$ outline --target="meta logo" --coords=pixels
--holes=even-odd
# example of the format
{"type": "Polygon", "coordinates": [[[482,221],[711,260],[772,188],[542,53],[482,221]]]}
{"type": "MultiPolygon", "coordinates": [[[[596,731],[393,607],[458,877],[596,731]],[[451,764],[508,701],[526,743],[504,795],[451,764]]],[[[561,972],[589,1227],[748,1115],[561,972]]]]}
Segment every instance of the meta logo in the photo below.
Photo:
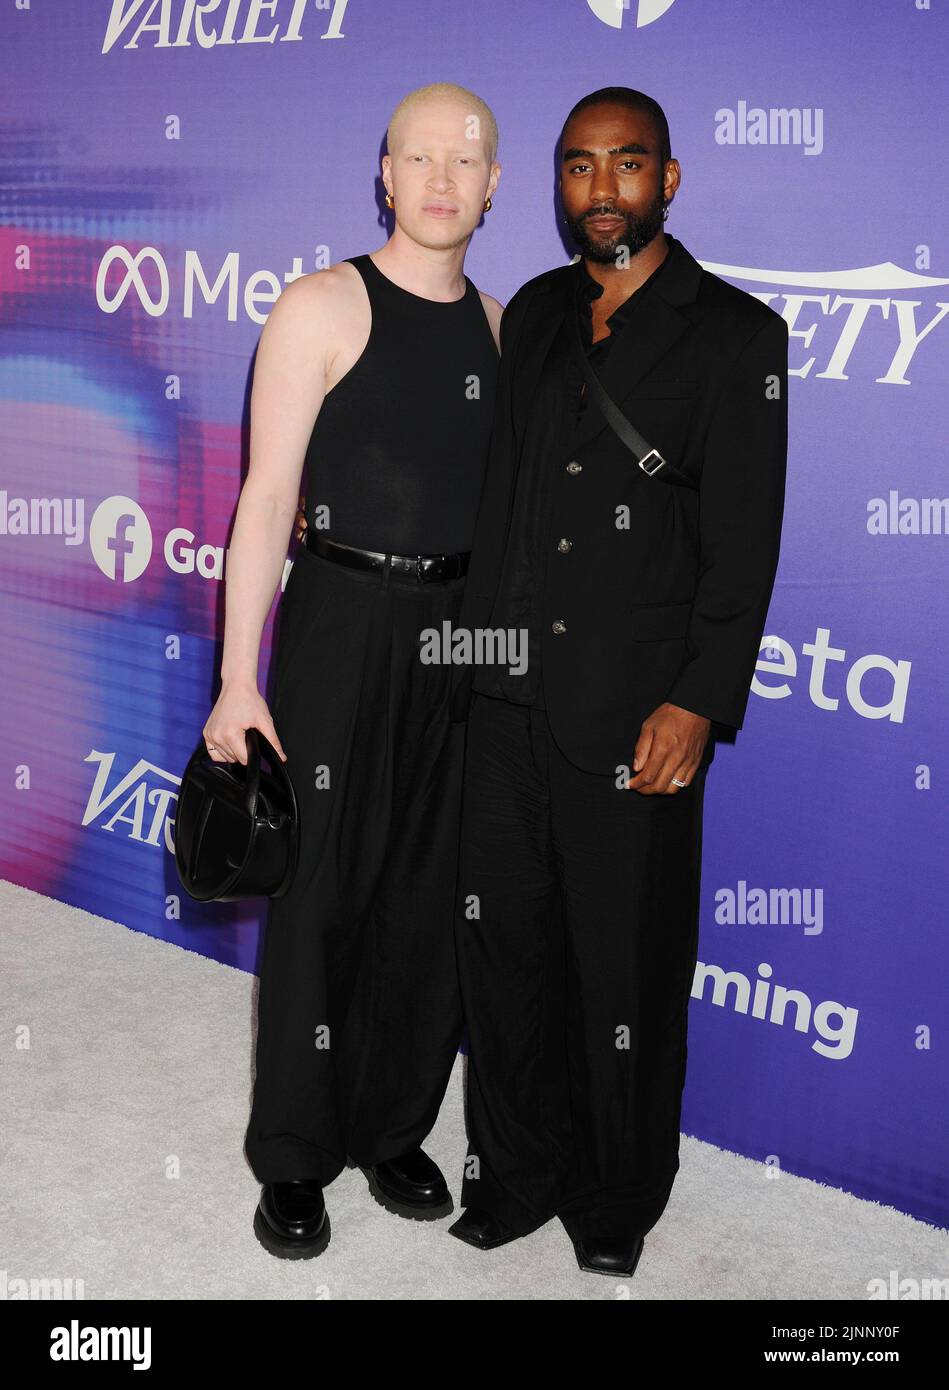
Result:
{"type": "MultiPolygon", "coordinates": [[[[304,274],[302,258],[294,258],[291,269],[281,278],[267,270],[252,271],[241,289],[239,255],[235,251],[226,254],[212,282],[196,252],[186,249],[184,263],[182,318],[192,318],[196,290],[203,303],[213,304],[224,294],[229,322],[237,322],[239,303],[248,318],[262,326],[268,316],[258,308],[258,304],[269,306],[275,302],[284,286],[304,274]]],[[[115,245],[106,250],[98,266],[95,284],[96,303],[104,313],[113,314],[121,308],[131,290],[140,305],[150,317],[160,317],[166,313],[170,300],[170,279],[167,264],[161,252],[153,246],[145,246],[133,254],[125,246],[115,245]],[[123,273],[108,283],[112,266],[118,266],[123,273]]],[[[319,247],[316,254],[326,253],[328,265],[328,248],[319,247]]]]}
{"type": "Polygon", "coordinates": [[[587,0],[588,7],[597,19],[607,25],[618,29],[622,27],[624,15],[634,16],[637,28],[643,27],[660,18],[673,4],[675,0],[587,0]]]}
{"type": "Polygon", "coordinates": [[[330,11],[328,28],[319,36],[324,39],[344,38],[341,27],[349,0],[294,0],[224,0],[158,0],[113,0],[101,51],[104,55],[117,45],[126,49],[138,50],[140,38],[151,48],[182,48],[194,45],[204,49],[220,46],[303,41],[302,26],[308,8],[330,11]]]}
{"type": "MultiPolygon", "coordinates": [[[[844,678],[844,689],[849,707],[861,717],[870,720],[888,719],[896,724],[904,722],[912,662],[908,660],[894,660],[883,654],[863,654],[852,662],[844,678]],[[883,696],[876,704],[868,700],[863,691],[863,682],[868,675],[875,688],[884,690],[883,696]]],[[[840,696],[826,692],[825,683],[834,676],[834,664],[847,662],[847,650],[830,645],[830,628],[818,626],[813,642],[804,642],[801,649],[804,656],[811,658],[807,692],[812,704],[823,710],[836,711],[840,704],[840,696]]],[[[793,647],[780,636],[770,634],[763,637],[758,650],[763,654],[756,663],[756,672],[776,676],[797,677],[798,661],[793,647]]],[[[766,685],[757,673],[750,684],[752,692],[768,700],[782,700],[791,697],[792,687],[788,680],[766,685]]]]}

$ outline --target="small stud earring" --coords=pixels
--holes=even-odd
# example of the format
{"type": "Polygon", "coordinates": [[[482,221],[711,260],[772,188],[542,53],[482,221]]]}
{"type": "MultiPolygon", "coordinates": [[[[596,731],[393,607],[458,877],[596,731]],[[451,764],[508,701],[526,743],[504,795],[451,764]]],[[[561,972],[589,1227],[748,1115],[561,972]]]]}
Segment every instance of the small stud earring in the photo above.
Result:
{"type": "Polygon", "coordinates": [[[394,208],[394,200],[391,193],[387,192],[385,198],[385,203],[390,209],[394,208]]]}
{"type": "Polygon", "coordinates": [[[490,196],[488,196],[484,204],[483,212],[487,212],[491,210],[492,204],[492,200],[490,196]]]}

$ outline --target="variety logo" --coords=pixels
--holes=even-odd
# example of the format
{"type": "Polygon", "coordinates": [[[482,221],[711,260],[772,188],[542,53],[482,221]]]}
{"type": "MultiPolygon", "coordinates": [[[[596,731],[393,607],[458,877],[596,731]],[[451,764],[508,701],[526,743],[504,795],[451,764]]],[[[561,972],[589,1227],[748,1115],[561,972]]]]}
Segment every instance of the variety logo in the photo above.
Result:
{"type": "MultiPolygon", "coordinates": [[[[804,350],[821,343],[829,329],[836,336],[823,351],[824,366],[813,374],[818,378],[847,381],[846,369],[865,323],[883,321],[895,329],[896,338],[890,362],[875,380],[879,384],[910,385],[906,371],[920,344],[949,313],[949,303],[936,300],[935,311],[923,310],[930,317],[918,322],[916,311],[923,308],[919,293],[949,284],[949,279],[904,270],[890,261],[858,268],[828,271],[761,270],[754,267],[703,261],[704,269],[723,278],[783,286],[805,286],[814,293],[792,290],[748,291],[781,313],[788,325],[791,342],[799,339],[804,350]],[[907,290],[905,299],[889,292],[907,290]],[[806,316],[809,321],[798,327],[798,321],[806,316]],[[772,303],[783,296],[783,305],[772,303]]],[[[788,371],[791,376],[808,377],[819,360],[816,353],[788,371]]]]}
{"type": "Polygon", "coordinates": [[[170,853],[175,853],[171,832],[174,821],[169,814],[172,802],[177,802],[180,777],[166,771],[141,757],[133,767],[110,788],[108,784],[116,754],[92,750],[84,761],[98,764],[94,781],[81,822],[84,827],[94,823],[111,833],[120,825],[128,839],[158,847],[163,843],[170,853]]]}
{"type": "MultiPolygon", "coordinates": [[[[303,41],[302,27],[307,11],[314,7],[311,0],[230,0],[218,10],[218,0],[198,4],[192,0],[113,0],[101,51],[104,55],[116,46],[137,51],[140,38],[149,48],[196,47],[203,49],[244,44],[266,44],[303,41]]],[[[341,27],[349,0],[333,0],[328,27],[319,37],[325,39],[344,38],[341,27]]],[[[329,8],[328,0],[314,6],[325,11],[329,8]]]]}

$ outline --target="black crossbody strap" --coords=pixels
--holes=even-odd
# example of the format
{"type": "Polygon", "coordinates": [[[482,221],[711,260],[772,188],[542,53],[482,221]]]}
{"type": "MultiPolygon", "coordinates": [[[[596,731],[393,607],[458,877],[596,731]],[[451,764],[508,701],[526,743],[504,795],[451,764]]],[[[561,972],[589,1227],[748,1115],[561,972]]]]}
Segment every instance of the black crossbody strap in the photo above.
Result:
{"type": "Polygon", "coordinates": [[[657,476],[668,482],[693,489],[698,491],[698,484],[668,461],[640,434],[615,403],[603,386],[588,360],[581,337],[576,306],[572,304],[567,308],[573,327],[573,331],[579,363],[590,393],[610,427],[634,456],[639,467],[650,477],[657,476]]]}

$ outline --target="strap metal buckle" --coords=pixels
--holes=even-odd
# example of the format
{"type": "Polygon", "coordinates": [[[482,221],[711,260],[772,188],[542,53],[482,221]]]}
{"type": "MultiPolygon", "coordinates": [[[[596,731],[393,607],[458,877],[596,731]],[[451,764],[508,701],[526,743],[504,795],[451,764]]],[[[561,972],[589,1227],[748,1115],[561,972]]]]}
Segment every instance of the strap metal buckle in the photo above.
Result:
{"type": "Polygon", "coordinates": [[[443,565],[446,558],[445,554],[439,554],[435,555],[416,555],[416,581],[420,583],[430,574],[435,570],[440,561],[443,565]]]}
{"type": "Polygon", "coordinates": [[[652,476],[657,470],[667,462],[656,449],[653,448],[642,458],[638,460],[638,465],[648,476],[652,476]],[[657,460],[652,466],[648,467],[646,462],[654,458],[657,460]]]}

